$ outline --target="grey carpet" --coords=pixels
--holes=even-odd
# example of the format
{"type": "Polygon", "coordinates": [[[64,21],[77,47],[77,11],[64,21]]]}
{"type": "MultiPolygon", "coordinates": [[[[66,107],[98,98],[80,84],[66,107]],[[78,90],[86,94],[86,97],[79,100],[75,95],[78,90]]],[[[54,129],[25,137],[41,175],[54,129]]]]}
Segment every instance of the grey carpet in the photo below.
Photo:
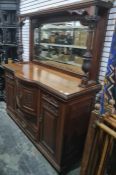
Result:
{"type": "MultiPolygon", "coordinates": [[[[0,102],[0,175],[58,175],[58,174],[55,170],[49,163],[35,147],[31,142],[18,127],[7,114],[5,108],[5,104],[4,102],[0,102]]],[[[68,173],[67,175],[78,175],[80,174],[78,169],[77,169],[68,173]]]]}

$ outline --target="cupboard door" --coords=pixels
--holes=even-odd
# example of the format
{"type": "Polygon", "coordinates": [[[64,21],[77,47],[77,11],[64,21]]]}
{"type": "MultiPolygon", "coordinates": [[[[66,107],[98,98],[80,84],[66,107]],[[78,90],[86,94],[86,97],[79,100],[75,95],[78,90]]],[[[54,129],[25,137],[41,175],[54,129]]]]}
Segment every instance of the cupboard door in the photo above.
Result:
{"type": "Polygon", "coordinates": [[[55,102],[53,98],[49,97],[49,95],[45,96],[47,95],[42,94],[41,99],[41,103],[40,108],[41,114],[39,119],[40,127],[39,138],[39,142],[44,149],[48,152],[54,156],[58,145],[56,145],[56,144],[58,137],[58,133],[59,117],[59,105],[57,101],[56,100],[55,102]],[[53,100],[54,102],[53,104],[53,100]]]}
{"type": "Polygon", "coordinates": [[[6,97],[7,107],[10,111],[15,112],[15,85],[12,83],[8,83],[6,80],[6,97]]]}
{"type": "Polygon", "coordinates": [[[22,90],[22,108],[24,111],[33,115],[36,115],[37,108],[36,110],[37,102],[37,94],[36,89],[32,88],[24,87],[23,85],[22,90]]]}
{"type": "Polygon", "coordinates": [[[6,71],[5,74],[5,79],[6,83],[5,81],[6,87],[6,91],[5,89],[6,93],[6,98],[7,108],[13,113],[15,113],[16,106],[15,108],[16,104],[15,95],[15,89],[14,74],[12,72],[8,71],[6,71]]]}
{"type": "Polygon", "coordinates": [[[33,87],[28,84],[29,85],[22,83],[24,82],[16,80],[17,98],[17,103],[19,108],[23,111],[27,113],[32,115],[36,115],[37,111],[37,88],[33,87]]]}

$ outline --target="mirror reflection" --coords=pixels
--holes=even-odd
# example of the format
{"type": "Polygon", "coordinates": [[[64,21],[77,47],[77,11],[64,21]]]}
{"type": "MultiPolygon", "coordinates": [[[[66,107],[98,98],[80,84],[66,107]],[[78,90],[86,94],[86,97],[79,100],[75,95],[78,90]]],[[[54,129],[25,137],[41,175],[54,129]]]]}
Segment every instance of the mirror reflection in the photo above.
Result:
{"type": "Polygon", "coordinates": [[[72,21],[70,22],[60,22],[47,24],[43,24],[41,27],[37,28],[34,29],[34,59],[37,59],[42,61],[53,62],[57,62],[75,66],[81,68],[83,61],[82,57],[85,52],[87,48],[87,41],[88,33],[89,31],[87,26],[85,26],[81,25],[79,21],[72,21]]]}

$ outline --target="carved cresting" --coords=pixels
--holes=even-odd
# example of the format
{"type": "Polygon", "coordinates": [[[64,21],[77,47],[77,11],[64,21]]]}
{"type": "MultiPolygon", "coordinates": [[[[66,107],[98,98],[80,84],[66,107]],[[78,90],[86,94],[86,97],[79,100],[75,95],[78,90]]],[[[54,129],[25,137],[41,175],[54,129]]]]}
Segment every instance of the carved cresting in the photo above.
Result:
{"type": "Polygon", "coordinates": [[[98,7],[92,6],[91,7],[77,10],[68,10],[68,12],[72,15],[78,20],[80,21],[82,25],[87,26],[88,26],[92,29],[93,28],[94,29],[95,28],[97,23],[100,18],[96,12],[97,12],[97,9],[96,8],[98,7]]]}

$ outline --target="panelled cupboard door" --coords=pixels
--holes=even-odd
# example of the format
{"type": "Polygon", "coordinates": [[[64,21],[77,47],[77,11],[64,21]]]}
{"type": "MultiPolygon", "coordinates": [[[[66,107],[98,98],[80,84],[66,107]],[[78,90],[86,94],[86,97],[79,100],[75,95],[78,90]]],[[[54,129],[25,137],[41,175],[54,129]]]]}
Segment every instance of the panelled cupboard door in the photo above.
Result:
{"type": "Polygon", "coordinates": [[[35,88],[30,88],[22,86],[22,105],[23,111],[24,109],[27,113],[28,112],[33,115],[36,115],[36,111],[37,109],[36,110],[37,102],[37,93],[35,88]]]}
{"type": "Polygon", "coordinates": [[[39,126],[40,130],[39,131],[39,144],[48,152],[55,158],[56,156],[57,149],[58,145],[57,144],[58,136],[58,132],[60,132],[58,127],[59,125],[60,120],[59,117],[59,102],[57,102],[54,98],[47,94],[41,94],[41,100],[40,111],[39,126]]]}
{"type": "Polygon", "coordinates": [[[6,98],[7,104],[7,108],[13,112],[15,111],[15,85],[12,83],[8,83],[6,79],[6,98]]]}
{"type": "Polygon", "coordinates": [[[17,103],[20,109],[27,113],[31,114],[29,115],[35,115],[36,117],[37,109],[37,93],[38,93],[36,88],[28,85],[19,80],[20,81],[16,80],[16,84],[17,88],[16,86],[17,96],[17,103]]]}

